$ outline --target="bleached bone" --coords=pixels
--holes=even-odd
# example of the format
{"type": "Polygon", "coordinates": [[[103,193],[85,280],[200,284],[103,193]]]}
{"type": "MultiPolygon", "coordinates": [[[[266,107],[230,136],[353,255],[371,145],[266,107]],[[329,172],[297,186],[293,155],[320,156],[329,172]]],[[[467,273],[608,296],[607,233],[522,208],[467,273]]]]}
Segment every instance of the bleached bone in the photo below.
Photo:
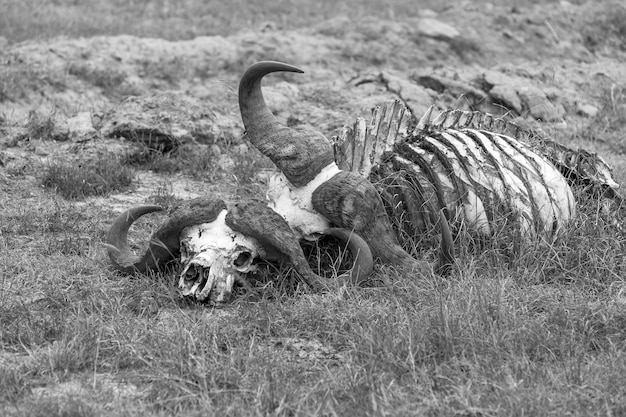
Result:
{"type": "Polygon", "coordinates": [[[182,272],[180,276],[178,286],[184,296],[192,296],[201,301],[206,301],[210,295],[211,304],[216,304],[229,301],[232,291],[233,285],[236,281],[245,282],[245,274],[256,271],[257,267],[253,263],[254,259],[266,256],[265,248],[255,239],[233,230],[225,222],[227,210],[222,210],[213,222],[190,226],[183,229],[180,235],[182,272]]]}
{"type": "Polygon", "coordinates": [[[308,240],[314,240],[331,227],[329,221],[314,209],[312,201],[312,195],[314,190],[321,184],[327,181],[339,172],[339,168],[333,163],[322,169],[320,173],[312,180],[307,184],[301,187],[297,187],[290,183],[284,174],[280,172],[273,174],[270,178],[266,197],[270,208],[281,215],[287,222],[293,231],[301,238],[308,240]]]}
{"type": "MultiPolygon", "coordinates": [[[[445,271],[453,261],[453,245],[445,217],[440,215],[442,239],[439,261],[434,265],[414,259],[398,244],[380,197],[373,185],[362,174],[348,170],[341,170],[318,185],[315,180],[326,168],[334,163],[335,158],[332,144],[322,133],[309,129],[294,129],[280,123],[276,120],[264,101],[261,86],[261,82],[264,76],[273,72],[288,72],[303,73],[301,69],[279,62],[266,61],[254,64],[246,70],[239,83],[239,101],[242,118],[246,131],[245,138],[262,153],[271,159],[284,175],[291,193],[306,189],[312,193],[302,200],[311,201],[313,209],[331,224],[354,232],[363,237],[369,246],[374,257],[395,265],[428,270],[445,271]]],[[[383,141],[388,136],[391,140],[399,131],[408,129],[401,122],[405,109],[399,106],[383,115],[378,127],[371,127],[383,141]]],[[[384,152],[385,147],[382,141],[379,147],[370,149],[353,146],[351,156],[367,163],[375,154],[384,152]]],[[[363,130],[363,124],[361,120],[355,125],[355,130],[363,130]]]]}
{"type": "Polygon", "coordinates": [[[595,153],[589,152],[583,149],[573,149],[543,137],[539,132],[526,130],[514,123],[500,118],[495,118],[487,113],[456,110],[447,110],[442,112],[432,121],[432,105],[414,131],[413,136],[425,135],[429,132],[435,132],[450,129],[460,130],[465,129],[486,130],[493,134],[508,136],[526,144],[537,154],[547,159],[556,167],[572,186],[582,186],[588,191],[621,201],[622,199],[619,193],[619,184],[613,179],[612,169],[606,161],[595,153]]]}
{"type": "MultiPolygon", "coordinates": [[[[440,214],[442,236],[439,260],[434,266],[414,259],[398,245],[384,211],[382,202],[373,185],[357,173],[342,171],[337,168],[331,143],[318,131],[292,129],[277,122],[265,103],[261,89],[263,75],[278,71],[301,72],[298,68],[277,62],[260,62],[248,68],[241,78],[239,89],[240,110],[246,130],[246,138],[277,165],[282,175],[274,178],[268,194],[269,204],[278,211],[257,202],[239,204],[228,209],[221,200],[202,200],[177,213],[155,232],[145,253],[139,256],[133,254],[127,242],[128,229],[136,219],[148,213],[161,210],[155,206],[143,206],[128,210],[115,220],[106,239],[109,256],[115,268],[124,272],[153,270],[180,256],[182,247],[184,270],[179,281],[184,294],[207,300],[216,284],[221,288],[212,296],[215,301],[225,299],[230,292],[233,282],[253,266],[247,262],[257,253],[270,259],[286,260],[313,286],[323,286],[322,279],[311,271],[298,244],[299,237],[310,237],[318,233],[334,236],[346,244],[356,260],[353,268],[338,279],[359,284],[372,272],[374,256],[384,261],[403,266],[431,269],[443,274],[453,262],[454,251],[451,234],[445,217],[440,214]],[[243,253],[246,258],[245,266],[236,263],[243,253]]],[[[393,130],[407,130],[405,125],[393,126],[398,114],[391,111],[381,126],[393,138],[396,134],[393,130]],[[393,127],[390,133],[387,122],[393,127]]],[[[406,112],[399,106],[397,111],[406,112]]]]}
{"type": "MultiPolygon", "coordinates": [[[[513,137],[493,131],[504,131],[519,135],[520,129],[515,125],[478,112],[446,111],[434,116],[432,108],[418,121],[405,113],[393,122],[383,121],[380,115],[403,105],[397,101],[389,101],[374,113],[369,126],[378,126],[377,130],[344,129],[336,140],[335,149],[340,168],[361,172],[376,184],[401,236],[418,236],[427,233],[433,228],[437,213],[444,208],[450,215],[450,219],[457,228],[462,225],[482,236],[491,235],[502,220],[520,228],[524,235],[551,235],[574,216],[576,208],[572,192],[567,181],[548,159],[529,145],[513,137]],[[356,158],[347,156],[342,151],[362,143],[363,148],[384,148],[385,152],[374,152],[366,163],[356,158]],[[415,126],[407,131],[399,129],[393,138],[386,134],[380,136],[380,123],[415,126]]],[[[359,154],[354,149],[352,155],[359,154]]]]}

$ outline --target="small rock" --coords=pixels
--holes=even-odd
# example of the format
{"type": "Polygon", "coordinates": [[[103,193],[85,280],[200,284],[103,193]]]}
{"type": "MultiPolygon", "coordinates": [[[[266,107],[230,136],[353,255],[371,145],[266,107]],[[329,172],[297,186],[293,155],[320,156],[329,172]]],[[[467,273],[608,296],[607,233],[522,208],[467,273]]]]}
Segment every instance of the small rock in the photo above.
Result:
{"type": "Polygon", "coordinates": [[[71,118],[67,119],[67,125],[69,130],[70,138],[75,141],[88,140],[93,138],[97,133],[92,123],[91,116],[91,112],[80,112],[75,116],[71,118]]]}
{"type": "Polygon", "coordinates": [[[510,85],[506,84],[498,84],[493,87],[489,92],[490,96],[495,99],[499,102],[503,103],[508,109],[513,110],[520,115],[523,111],[522,102],[515,88],[510,85]]]}
{"type": "Polygon", "coordinates": [[[452,26],[438,20],[431,18],[422,18],[418,20],[417,26],[418,32],[422,35],[438,39],[447,40],[459,37],[460,33],[452,26]]]}
{"type": "Polygon", "coordinates": [[[279,28],[277,23],[272,21],[264,21],[266,22],[262,22],[258,27],[258,30],[261,32],[275,31],[279,28]]]}
{"type": "Polygon", "coordinates": [[[50,134],[49,138],[53,140],[58,142],[62,142],[66,141],[70,139],[70,131],[66,120],[55,120],[54,126],[50,134]]]}
{"type": "Polygon", "coordinates": [[[428,108],[432,100],[428,92],[424,87],[391,72],[382,72],[379,76],[381,81],[386,85],[388,91],[395,93],[399,99],[400,98],[413,114],[423,114],[428,108]]]}
{"type": "Polygon", "coordinates": [[[591,118],[596,116],[598,114],[599,110],[596,106],[586,103],[582,103],[578,102],[576,106],[576,112],[577,114],[582,116],[591,118]]]}
{"type": "Polygon", "coordinates": [[[438,14],[434,10],[430,9],[423,9],[418,12],[420,17],[429,18],[436,18],[438,14]]]}
{"type": "Polygon", "coordinates": [[[337,16],[330,19],[322,21],[314,26],[314,30],[321,35],[337,37],[344,36],[347,30],[351,25],[351,21],[348,17],[344,16],[337,16]]]}
{"type": "Polygon", "coordinates": [[[518,87],[518,94],[532,116],[543,121],[552,122],[561,121],[565,113],[564,107],[560,104],[554,104],[549,100],[541,89],[533,86],[518,87]]]}

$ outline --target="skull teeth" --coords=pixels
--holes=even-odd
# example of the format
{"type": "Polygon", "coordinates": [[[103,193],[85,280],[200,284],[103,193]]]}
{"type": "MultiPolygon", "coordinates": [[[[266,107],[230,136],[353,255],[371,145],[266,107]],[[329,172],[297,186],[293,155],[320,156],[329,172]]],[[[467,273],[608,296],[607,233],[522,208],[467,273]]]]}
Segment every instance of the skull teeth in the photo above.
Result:
{"type": "Polygon", "coordinates": [[[190,268],[189,267],[185,273],[185,281],[194,281],[198,279],[198,271],[196,266],[195,265],[190,268]]]}
{"type": "Polygon", "coordinates": [[[188,290],[184,290],[183,293],[184,296],[197,295],[197,291],[206,283],[208,275],[208,271],[205,272],[204,268],[194,265],[188,269],[185,274],[185,282],[188,283],[193,282],[193,284],[188,290]]]}

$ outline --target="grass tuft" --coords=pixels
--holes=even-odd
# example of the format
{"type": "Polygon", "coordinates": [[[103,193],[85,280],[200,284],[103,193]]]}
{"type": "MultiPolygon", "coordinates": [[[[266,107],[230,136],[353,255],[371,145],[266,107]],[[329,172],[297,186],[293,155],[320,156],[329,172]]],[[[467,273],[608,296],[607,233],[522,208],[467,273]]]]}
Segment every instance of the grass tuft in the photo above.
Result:
{"type": "Polygon", "coordinates": [[[34,110],[31,110],[28,115],[28,120],[26,126],[29,139],[34,140],[43,140],[52,138],[55,127],[54,115],[43,116],[34,110]]]}
{"type": "Polygon", "coordinates": [[[84,162],[80,163],[65,161],[51,162],[45,167],[40,182],[45,187],[54,190],[68,200],[79,200],[91,196],[103,196],[115,191],[123,190],[131,184],[134,173],[132,169],[123,165],[114,155],[107,155],[93,162],[84,162]]]}
{"type": "Polygon", "coordinates": [[[15,368],[5,367],[0,364],[0,402],[5,403],[14,403],[16,402],[25,396],[31,393],[31,388],[28,382],[28,377],[25,373],[25,369],[19,367],[15,368]]]}
{"type": "Polygon", "coordinates": [[[84,399],[77,395],[62,395],[64,396],[43,397],[27,405],[24,411],[30,416],[35,417],[47,417],[51,416],[66,417],[89,417],[98,415],[94,409],[84,399]]]}

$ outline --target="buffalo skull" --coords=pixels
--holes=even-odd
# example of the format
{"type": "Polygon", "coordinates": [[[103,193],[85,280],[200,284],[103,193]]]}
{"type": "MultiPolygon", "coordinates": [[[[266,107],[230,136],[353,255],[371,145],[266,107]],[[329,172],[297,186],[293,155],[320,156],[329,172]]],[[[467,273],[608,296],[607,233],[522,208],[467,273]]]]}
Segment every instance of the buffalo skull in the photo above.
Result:
{"type": "MultiPolygon", "coordinates": [[[[255,270],[255,261],[259,259],[289,263],[313,288],[321,288],[327,285],[326,281],[312,271],[304,256],[297,237],[284,219],[262,202],[254,200],[236,204],[229,208],[222,200],[205,198],[187,201],[171,215],[152,236],[143,255],[135,255],[130,249],[127,238],[129,228],[142,215],[163,210],[157,206],[141,206],[125,211],[114,220],[107,237],[107,247],[110,259],[116,269],[126,273],[159,270],[172,260],[181,259],[182,269],[178,286],[183,295],[216,304],[230,300],[234,282],[245,282],[245,275],[255,270]]],[[[341,282],[359,283],[369,276],[373,267],[372,257],[368,246],[360,237],[348,230],[337,228],[326,228],[324,234],[332,236],[347,246],[355,260],[354,268],[338,277],[341,282]]]]}

